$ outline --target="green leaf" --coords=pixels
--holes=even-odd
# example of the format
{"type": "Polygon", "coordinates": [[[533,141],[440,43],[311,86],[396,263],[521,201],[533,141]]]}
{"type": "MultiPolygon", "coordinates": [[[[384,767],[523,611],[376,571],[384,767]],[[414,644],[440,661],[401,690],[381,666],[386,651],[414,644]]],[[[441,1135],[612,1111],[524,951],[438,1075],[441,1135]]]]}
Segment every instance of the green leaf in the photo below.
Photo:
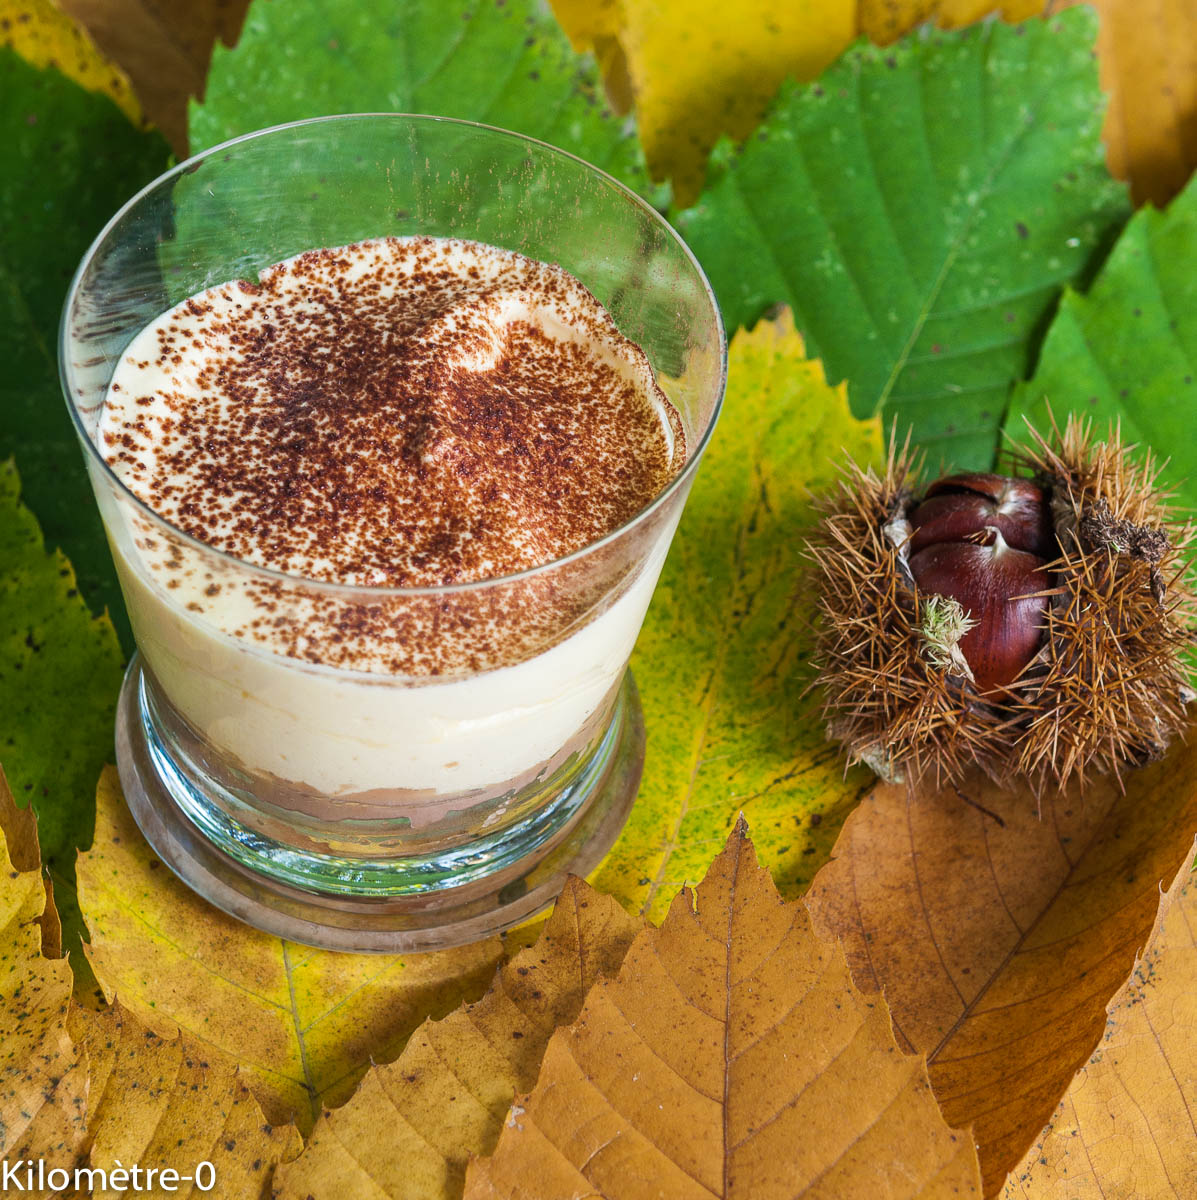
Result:
{"type": "Polygon", "coordinates": [[[737,155],[727,153],[699,203],[676,220],[712,279],[729,328],[750,324],[778,302],[791,306],[811,353],[822,358],[832,382],[847,378],[853,413],[879,414],[913,426],[916,442],[958,467],[989,467],[1010,387],[1027,373],[1037,338],[1064,284],[1084,277],[1127,216],[1125,188],[1108,177],[1099,137],[1103,105],[1093,53],[1096,16],[1079,9],[1012,27],[994,21],[953,33],[921,31],[888,48],[855,45],[815,85],[786,86],[762,126],[737,155]]]}
{"type": "Polygon", "coordinates": [[[1168,461],[1162,477],[1177,492],[1177,502],[1190,510],[1197,509],[1197,439],[1193,433],[1197,409],[1197,179],[1162,212],[1147,207],[1135,214],[1087,295],[1067,292],[1049,330],[1034,378],[1017,388],[1004,429],[1014,441],[1025,441],[1024,416],[1042,430],[1049,425],[1048,405],[1061,425],[1069,411],[1090,414],[1103,429],[1107,421],[1120,421],[1125,440],[1147,445],[1168,461]]]}
{"type": "Polygon", "coordinates": [[[0,456],[16,455],[24,478],[24,498],[36,516],[49,543],[62,548],[75,566],[80,588],[95,613],[108,608],[128,649],[132,644],[117,583],[78,443],[57,378],[56,347],[59,318],[69,282],[89,244],[120,205],[165,167],[170,152],[160,135],[137,130],[109,98],[85,90],[56,71],[32,68],[13,51],[0,47],[0,356],[5,368],[0,379],[0,456]]]}
{"type": "Polygon", "coordinates": [[[20,482],[12,460],[0,464],[0,759],[18,804],[35,808],[42,854],[56,880],[56,898],[70,943],[83,929],[74,893],[75,849],[90,846],[93,837],[95,780],[103,764],[112,758],[114,710],[122,672],[122,656],[113,627],[107,616],[92,617],[80,596],[71,566],[59,550],[47,554],[35,516],[19,501],[20,482]]]}
{"type": "Polygon", "coordinates": [[[659,921],[681,883],[700,878],[742,810],[752,823],[758,851],[785,895],[796,896],[826,858],[841,822],[874,778],[860,767],[845,774],[842,757],[827,739],[813,700],[804,694],[812,680],[810,606],[804,594],[803,532],[812,519],[812,494],[832,483],[842,451],[866,465],[881,456],[881,423],[851,418],[844,389],[827,386],[820,363],[808,361],[789,316],[736,335],[731,345],[725,409],[701,467],[632,660],[649,730],[645,771],[638,797],[620,839],[591,878],[595,886],[659,921]]]}
{"type": "Polygon", "coordinates": [[[651,184],[633,126],[607,108],[594,60],[574,54],[562,30],[537,0],[485,0],[457,5],[440,0],[361,0],[351,5],[313,7],[274,0],[255,0],[235,49],[215,48],[204,103],[192,105],[190,126],[193,152],[258,128],[299,119],[345,112],[414,112],[469,119],[526,134],[577,154],[651,199],[663,200],[664,192],[651,184]]]}

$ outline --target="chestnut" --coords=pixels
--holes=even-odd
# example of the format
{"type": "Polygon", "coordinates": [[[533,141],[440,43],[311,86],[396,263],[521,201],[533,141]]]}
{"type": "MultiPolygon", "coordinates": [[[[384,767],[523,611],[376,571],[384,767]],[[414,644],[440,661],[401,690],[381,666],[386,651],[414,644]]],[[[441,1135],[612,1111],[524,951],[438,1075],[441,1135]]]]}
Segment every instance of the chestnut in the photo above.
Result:
{"type": "Polygon", "coordinates": [[[935,481],[910,515],[909,568],[920,591],[957,600],[968,619],[968,627],[957,643],[979,693],[1004,689],[1018,677],[1040,649],[1051,581],[1046,565],[1056,546],[1048,501],[1042,489],[1030,480],[990,474],[958,474],[935,481]]]}

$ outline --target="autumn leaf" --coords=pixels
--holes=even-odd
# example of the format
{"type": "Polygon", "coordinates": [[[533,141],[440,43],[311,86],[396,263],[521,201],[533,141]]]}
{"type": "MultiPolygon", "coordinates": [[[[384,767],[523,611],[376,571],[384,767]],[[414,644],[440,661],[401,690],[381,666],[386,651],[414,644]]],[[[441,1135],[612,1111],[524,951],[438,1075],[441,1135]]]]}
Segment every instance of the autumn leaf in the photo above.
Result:
{"type": "Polygon", "coordinates": [[[142,122],[142,111],[129,79],[123,70],[105,57],[85,27],[47,0],[0,0],[0,46],[12,49],[28,64],[36,68],[54,68],[85,89],[109,96],[134,124],[142,122]]]}
{"type": "Polygon", "coordinates": [[[45,1151],[49,1165],[57,1166],[69,1160],[81,1130],[79,1118],[86,1093],[85,1075],[65,1025],[74,980],[66,959],[47,959],[43,954],[40,920],[51,901],[42,880],[35,822],[29,812],[17,809],[4,777],[0,771],[0,1158],[20,1158],[31,1146],[45,1151]]]}
{"type": "Polygon", "coordinates": [[[754,130],[785,77],[812,80],[847,46],[855,34],[856,0],[809,0],[780,6],[773,0],[743,0],[734,6],[715,0],[613,0],[597,5],[591,0],[554,0],[554,11],[578,48],[601,48],[617,37],[620,50],[617,69],[626,70],[645,154],[655,177],[671,179],[678,204],[691,204],[703,188],[708,154],[722,134],[742,140],[754,130]]]}
{"type": "Polygon", "coordinates": [[[1099,15],[1098,49],[1101,83],[1111,98],[1103,132],[1111,170],[1117,177],[1130,180],[1135,202],[1162,205],[1181,190],[1197,163],[1197,7],[1189,0],[1055,0],[1048,6],[1061,9],[1066,3],[1090,2],[1099,15]]]}
{"type": "Polygon", "coordinates": [[[1103,131],[1110,169],[1117,178],[1130,180],[1136,202],[1164,203],[1183,187],[1197,161],[1197,9],[1187,0],[993,0],[814,0],[783,7],[757,0],[747,5],[683,4],[666,0],[555,0],[553,7],[576,48],[595,52],[614,95],[634,97],[649,164],[657,177],[672,178],[680,203],[691,203],[702,186],[708,154],[721,134],[741,141],[749,136],[785,76],[808,82],[859,33],[884,46],[927,22],[952,30],[996,14],[1010,23],[1059,11],[1073,3],[1091,3],[1101,17],[1097,44],[1102,89],[1111,97],[1103,131]]]}
{"type": "MultiPolygon", "coordinates": [[[[59,319],[70,279],[89,244],[119,206],[166,165],[168,148],[159,135],[135,128],[109,97],[86,90],[55,69],[35,69],[13,50],[0,47],[0,279],[0,359],[6,367],[0,378],[0,459],[14,454],[22,474],[25,503],[33,510],[51,547],[61,547],[73,563],[80,589],[94,612],[109,609],[128,647],[132,645],[114,570],[74,429],[60,390],[56,354],[59,319]]],[[[42,827],[48,853],[57,852],[50,829],[42,827]]]]}
{"type": "Polygon", "coordinates": [[[576,154],[650,197],[663,200],[664,194],[650,183],[633,126],[615,115],[605,103],[593,62],[574,55],[558,25],[532,0],[476,0],[461,4],[434,0],[358,0],[353,5],[312,7],[269,0],[254,0],[235,49],[215,49],[204,103],[192,105],[191,130],[193,152],[252,130],[287,121],[344,112],[396,112],[427,113],[482,122],[529,135],[576,154]]]}
{"type": "Polygon", "coordinates": [[[231,46],[236,40],[249,0],[189,0],[184,5],[167,0],[57,0],[63,10],[85,26],[103,51],[130,76],[147,114],[181,157],[187,156],[187,104],[190,97],[203,95],[213,46],[218,39],[231,46]]]}
{"type": "MultiPolygon", "coordinates": [[[[236,1068],[223,1061],[206,1061],[202,1044],[181,1035],[165,1039],[148,1030],[119,1003],[101,1012],[73,1009],[70,1028],[88,1063],[87,1132],[79,1157],[92,1168],[110,1172],[119,1165],[157,1172],[168,1170],[194,1180],[198,1163],[210,1163],[217,1188],[180,1185],[176,1194],[183,1196],[213,1195],[239,1200],[269,1196],[273,1166],[296,1157],[303,1145],[294,1125],[272,1126],[236,1068]]],[[[96,1196],[126,1194],[127,1188],[96,1189],[96,1196]]]]}
{"type": "Polygon", "coordinates": [[[1005,0],[996,4],[991,0],[858,0],[858,19],[860,32],[879,44],[887,44],[922,24],[930,22],[947,29],[963,27],[997,12],[1004,21],[1016,22],[1043,13],[1045,6],[1044,0],[1005,0]]]}
{"type": "MultiPolygon", "coordinates": [[[[179,1037],[167,1041],[149,1032],[119,1006],[99,1013],[71,1004],[71,973],[66,961],[45,956],[46,916],[52,916],[53,899],[43,884],[36,821],[31,810],[17,808],[0,772],[0,1023],[0,1152],[13,1170],[16,1190],[26,1190],[28,1179],[21,1164],[40,1163],[43,1171],[136,1164],[143,1170],[170,1168],[183,1175],[205,1159],[215,1166],[219,1185],[214,1194],[231,1197],[265,1196],[273,1164],[298,1153],[301,1144],[296,1129],[266,1126],[262,1111],[232,1066],[203,1062],[197,1045],[179,1037]]],[[[195,1195],[210,1189],[181,1188],[181,1195],[195,1195]]],[[[126,1191],[95,1188],[96,1196],[126,1191]]]]}
{"type": "MultiPolygon", "coordinates": [[[[121,653],[110,621],[92,617],[76,590],[73,571],[61,553],[47,554],[35,518],[19,501],[20,482],[11,462],[0,464],[0,752],[11,786],[23,805],[37,812],[44,855],[59,885],[58,899],[67,923],[67,944],[77,947],[82,928],[74,892],[74,850],[90,843],[93,823],[93,780],[112,752],[114,708],[121,677],[121,653]]],[[[40,865],[40,855],[27,870],[40,865]]]]}
{"type": "Polygon", "coordinates": [[[1125,793],[1110,779],[1092,783],[1081,798],[1075,790],[1043,796],[1041,807],[1025,789],[1005,792],[978,780],[961,789],[910,796],[904,788],[879,785],[845,823],[831,861],[817,876],[807,899],[820,932],[842,936],[856,983],[867,992],[885,993],[900,1046],[927,1055],[930,1079],[949,1124],[974,1126],[987,1194],[993,1193],[1033,1140],[1103,1032],[1106,1004],[1126,978],[1152,927],[1161,881],[1170,881],[1190,850],[1197,825],[1197,743],[1189,742],[1163,760],[1125,775],[1125,793]]]}
{"type": "Polygon", "coordinates": [[[961,468],[990,468],[1010,386],[1025,373],[1038,332],[1066,283],[1084,276],[1127,215],[1124,189],[1108,177],[1097,136],[1101,101],[1092,54],[1094,19],[1077,9],[1049,22],[989,23],[954,34],[923,32],[884,50],[862,44],[848,52],[812,86],[787,86],[759,130],[737,155],[725,152],[699,204],[677,216],[677,223],[713,281],[728,326],[749,325],[773,304],[789,303],[811,354],[822,358],[830,380],[848,379],[852,411],[912,426],[916,443],[961,468]]]}
{"type": "Polygon", "coordinates": [[[811,680],[812,634],[802,598],[801,530],[812,518],[811,493],[830,483],[841,450],[866,463],[882,453],[879,423],[855,421],[848,412],[844,389],[827,386],[820,363],[809,361],[788,315],[732,339],[724,412],[700,470],[633,656],[649,736],[644,777],[628,823],[609,855],[590,877],[595,886],[658,921],[678,885],[701,876],[714,849],[723,844],[741,808],[753,819],[763,857],[787,894],[794,894],[813,876],[849,809],[872,779],[862,768],[848,773],[802,694],[811,680]]]}
{"type": "Polygon", "coordinates": [[[98,786],[95,845],[78,859],[80,901],[92,939],[87,955],[108,1000],[115,996],[156,1034],[172,1038],[178,1028],[208,1047],[213,1059],[238,1063],[252,1075],[252,1086],[270,1120],[280,1123],[293,1119],[308,1129],[321,1105],[345,1100],[371,1061],[395,1057],[413,1029],[428,1015],[448,1013],[464,996],[477,995],[490,979],[501,950],[497,938],[458,948],[406,957],[339,954],[290,943],[258,931],[214,909],[171,874],[150,851],[125,806],[114,769],[107,768],[98,786]]]}
{"type": "Polygon", "coordinates": [[[948,1129],[931,1096],[923,1060],[898,1051],[883,1000],[864,997],[852,983],[841,948],[816,936],[802,902],[783,903],[754,853],[742,819],[697,889],[680,892],[660,929],[648,928],[635,939],[615,980],[603,979],[591,988],[578,1020],[550,1039],[537,1087],[513,1105],[493,1156],[473,1163],[467,1176],[466,1197],[634,1196],[707,1197],[963,1196],[979,1194],[976,1159],[968,1134],[948,1129]]]}
{"type": "Polygon", "coordinates": [[[1111,422],[1120,422],[1124,440],[1153,448],[1164,465],[1161,479],[1175,490],[1179,506],[1197,510],[1197,442],[1193,435],[1193,419],[1197,406],[1197,179],[1162,213],[1149,207],[1139,211],[1128,224],[1087,295],[1067,291],[1048,332],[1034,376],[1015,390],[1004,432],[1022,442],[1026,418],[1043,429],[1073,410],[1093,417],[1100,428],[1111,422]]]}
{"type": "Polygon", "coordinates": [[[1114,1196],[1187,1199],[1197,1193],[1197,1140],[1194,1136],[1194,1114],[1197,1104],[1197,930],[1197,887],[1192,876],[1193,856],[1191,851],[1168,891],[1161,897],[1156,923],[1141,960],[1108,1007],[1108,1022],[1098,1048],[1078,1073],[1038,1141],[1012,1173],[1004,1192],[1006,1200],[1089,1200],[1114,1196]]]}
{"type": "Polygon", "coordinates": [[[438,1021],[428,1021],[416,1031],[397,1062],[373,1068],[345,1106],[322,1114],[301,1157],[275,1175],[279,1200],[339,1200],[349,1188],[356,1194],[423,1200],[460,1198],[468,1157],[491,1152],[514,1094],[533,1087],[551,1033],[577,1017],[587,992],[599,976],[614,974],[640,925],[614,901],[571,877],[537,943],[503,965],[486,996],[438,1021]]]}

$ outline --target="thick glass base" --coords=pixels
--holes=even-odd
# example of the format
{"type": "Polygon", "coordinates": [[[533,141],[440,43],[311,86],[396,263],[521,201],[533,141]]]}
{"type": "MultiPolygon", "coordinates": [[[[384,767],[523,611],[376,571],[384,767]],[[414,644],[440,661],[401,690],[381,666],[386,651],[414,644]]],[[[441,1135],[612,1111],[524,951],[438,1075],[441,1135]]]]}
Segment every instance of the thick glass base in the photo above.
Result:
{"type": "Polygon", "coordinates": [[[470,813],[452,812],[444,830],[407,831],[401,818],[375,833],[370,822],[350,821],[317,827],[293,813],[272,812],[226,772],[214,770],[193,731],[186,730],[136,656],[126,675],[117,715],[117,760],[124,793],[136,821],[154,850],[185,883],[218,908],[260,929],[297,942],[328,949],[398,953],[447,947],[483,938],[519,923],[555,899],[568,874],[584,875],[600,861],[620,833],[639,785],[644,755],[643,719],[634,680],[628,672],[613,700],[611,719],[586,748],[553,772],[470,813]]]}

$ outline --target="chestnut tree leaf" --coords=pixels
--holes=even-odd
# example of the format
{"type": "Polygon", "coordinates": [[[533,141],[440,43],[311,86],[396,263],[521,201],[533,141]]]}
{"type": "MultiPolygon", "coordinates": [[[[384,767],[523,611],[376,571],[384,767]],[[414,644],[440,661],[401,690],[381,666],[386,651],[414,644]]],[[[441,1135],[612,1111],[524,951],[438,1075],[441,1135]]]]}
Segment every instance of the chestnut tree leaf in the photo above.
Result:
{"type": "Polygon", "coordinates": [[[858,17],[860,32],[878,44],[887,44],[921,24],[932,22],[942,28],[957,28],[982,19],[996,12],[1006,21],[1017,21],[1040,14],[1045,8],[1044,0],[1003,0],[998,5],[991,0],[858,0],[858,17]]]}
{"type": "Polygon", "coordinates": [[[1123,775],[1124,792],[1110,779],[1091,781],[1083,796],[1074,788],[1036,798],[1024,789],[1004,791],[977,779],[959,789],[910,795],[905,787],[878,785],[844,824],[831,861],[817,876],[807,899],[819,930],[842,937],[855,980],[866,992],[884,992],[900,1046],[926,1054],[931,1083],[949,1124],[974,1126],[987,1194],[993,1194],[1031,1144],[1106,1028],[1106,1004],[1127,978],[1153,926],[1161,882],[1170,882],[1190,852],[1197,823],[1197,742],[1190,740],[1162,760],[1123,775]]]}
{"type": "MultiPolygon", "coordinates": [[[[158,134],[137,129],[109,97],[86,90],[56,69],[31,66],[16,50],[0,47],[0,358],[6,366],[0,378],[0,459],[15,454],[24,480],[24,498],[40,523],[48,543],[66,552],[78,575],[78,585],[93,612],[109,610],[123,638],[129,630],[117,582],[79,446],[59,384],[56,348],[59,319],[69,282],[88,245],[119,206],[165,166],[169,149],[158,134]]],[[[54,835],[44,824],[43,835],[49,854],[57,852],[54,835]]]]}
{"type": "Polygon", "coordinates": [[[646,928],[633,942],[615,979],[602,979],[590,989],[578,1021],[552,1035],[535,1089],[512,1106],[493,1156],[471,1164],[464,1194],[471,1200],[495,1197],[645,1196],[747,1198],[893,1195],[897,1179],[904,1197],[980,1196],[977,1160],[968,1132],[949,1129],[932,1098],[922,1057],[903,1054],[895,1044],[884,1000],[865,996],[853,985],[841,946],[817,937],[803,902],[784,903],[755,857],[742,818],[701,884],[678,894],[661,928],[646,928]]]}
{"type": "Polygon", "coordinates": [[[538,941],[503,966],[486,996],[438,1021],[427,1021],[413,1035],[397,1062],[371,1069],[346,1105],[322,1114],[301,1157],[275,1175],[279,1200],[340,1200],[349,1189],[355,1194],[422,1200],[460,1198],[468,1159],[492,1150],[513,1097],[534,1086],[548,1040],[556,1028],[577,1018],[586,994],[600,975],[613,975],[642,923],[628,915],[613,898],[600,895],[580,880],[569,879],[538,941]]]}
{"type": "Polygon", "coordinates": [[[86,28],[49,0],[0,0],[0,47],[12,48],[27,63],[36,68],[53,67],[85,89],[108,95],[134,124],[143,122],[142,110],[129,78],[119,66],[105,57],[86,28]]]}
{"type": "Polygon", "coordinates": [[[1197,163],[1197,6],[1186,0],[1049,0],[1049,7],[1056,10],[1074,3],[1089,3],[1097,10],[1100,22],[1097,44],[1102,87],[1110,97],[1103,134],[1111,170],[1118,178],[1129,179],[1136,203],[1150,201],[1160,206],[1181,190],[1197,163]]]}
{"type": "Polygon", "coordinates": [[[203,94],[213,45],[218,39],[230,46],[236,41],[249,0],[190,0],[185,5],[168,0],[57,0],[63,10],[84,25],[101,49],[131,77],[147,115],[166,137],[180,157],[186,157],[188,98],[203,94]]]}
{"type": "Polygon", "coordinates": [[[0,759],[18,803],[38,813],[41,848],[58,885],[58,899],[67,928],[67,945],[77,947],[82,926],[74,893],[74,849],[90,845],[94,817],[94,780],[102,765],[112,756],[114,708],[121,677],[121,652],[108,617],[92,617],[78,592],[72,567],[60,552],[47,553],[35,518],[20,501],[21,482],[11,461],[0,464],[0,759]]]}
{"type": "MultiPolygon", "coordinates": [[[[85,1052],[88,1069],[86,1134],[78,1154],[89,1167],[110,1172],[137,1164],[144,1172],[170,1170],[194,1180],[199,1163],[210,1162],[220,1196],[260,1200],[269,1198],[273,1167],[296,1157],[303,1145],[295,1126],[270,1124],[237,1067],[221,1059],[207,1060],[205,1045],[181,1034],[165,1038],[148,1030],[120,1002],[100,1012],[74,1007],[68,1025],[78,1046],[85,1052]]],[[[212,1189],[179,1183],[176,1194],[197,1197],[212,1189]]],[[[123,1189],[113,1187],[97,1195],[119,1194],[123,1189]]],[[[156,1195],[175,1191],[165,1186],[156,1195]]]]}
{"type": "Polygon", "coordinates": [[[1102,103],[1092,51],[1096,20],[1079,8],[1052,19],[1009,26],[995,21],[953,33],[921,31],[884,50],[863,43],[850,50],[813,85],[786,85],[765,121],[739,152],[724,151],[704,196],[676,220],[714,283],[728,326],[749,325],[778,302],[790,305],[811,354],[822,358],[830,381],[848,380],[852,411],[912,426],[917,444],[959,468],[989,468],[1011,384],[1026,374],[1039,333],[1065,284],[1087,275],[1128,214],[1124,187],[1108,177],[1098,136],[1102,103]]]}
{"type": "Polygon", "coordinates": [[[1077,1074],[1038,1141],[1011,1174],[1003,1194],[1006,1200],[1086,1200],[1115,1196],[1185,1199],[1197,1193],[1197,1140],[1194,1136],[1194,1113],[1197,1107],[1197,888],[1192,875],[1192,852],[1162,898],[1151,937],[1132,974],[1109,1004],[1107,1024],[1097,1049],[1077,1074]]]}
{"type": "Polygon", "coordinates": [[[87,954],[107,1000],[115,996],[156,1034],[172,1038],[178,1029],[206,1046],[212,1059],[240,1064],[252,1077],[252,1086],[270,1120],[281,1123],[295,1118],[301,1129],[310,1127],[321,1105],[345,1100],[372,1060],[394,1057],[425,1016],[448,1013],[465,997],[479,994],[490,979],[502,949],[497,938],[457,948],[402,957],[335,953],[294,944],[254,929],[214,909],[162,865],[142,837],[124,803],[115,770],[107,767],[98,782],[96,844],[78,859],[79,898],[92,940],[87,954]]]}
{"type": "Polygon", "coordinates": [[[812,520],[812,493],[829,484],[842,451],[864,463],[881,454],[880,423],[856,421],[848,412],[844,389],[827,386],[820,363],[809,361],[787,314],[732,339],[724,412],[700,469],[632,658],[650,736],[642,785],[623,834],[590,879],[600,889],[658,921],[678,886],[702,875],[713,848],[723,844],[741,809],[754,821],[763,858],[787,896],[801,891],[829,850],[839,825],[873,778],[863,768],[847,772],[804,693],[812,679],[812,638],[802,572],[802,528],[812,520]]]}
{"type": "Polygon", "coordinates": [[[1049,330],[1035,375],[1015,391],[1005,429],[1014,440],[1024,440],[1024,417],[1043,430],[1054,417],[1061,427],[1068,412],[1090,414],[1102,429],[1108,421],[1120,423],[1125,441],[1150,446],[1165,463],[1161,479],[1176,492],[1178,504],[1191,511],[1197,508],[1197,441],[1194,437],[1194,415],[1197,411],[1197,188],[1196,179],[1162,213],[1148,206],[1134,215],[1087,294],[1068,291],[1049,330]]]}
{"type": "Polygon", "coordinates": [[[576,46],[592,49],[605,62],[604,48],[617,41],[619,55],[607,72],[608,80],[626,73],[645,154],[655,176],[671,180],[678,203],[691,204],[702,189],[709,153],[721,134],[743,140],[754,130],[786,76],[812,80],[846,47],[856,34],[856,0],[804,0],[779,6],[775,0],[742,0],[734,6],[717,0],[554,0],[554,10],[576,46]]]}
{"type": "Polygon", "coordinates": [[[86,1079],[65,1024],[72,990],[72,973],[65,959],[45,958],[39,921],[49,904],[37,854],[36,832],[28,816],[17,810],[3,776],[0,772],[0,1049],[0,1159],[20,1159],[32,1147],[44,1151],[48,1166],[62,1166],[81,1137],[80,1108],[86,1094],[86,1079]],[[59,1153],[49,1153],[60,1139],[64,1144],[59,1153]]]}
{"type": "Polygon", "coordinates": [[[437,0],[360,0],[352,5],[309,7],[273,0],[253,0],[238,45],[214,50],[204,102],[192,104],[191,133],[193,153],[248,131],[288,121],[345,112],[424,113],[472,120],[525,134],[570,151],[645,194],[662,201],[664,195],[650,183],[632,123],[615,115],[605,101],[593,60],[575,55],[557,23],[533,0],[473,0],[451,3],[437,0]]]}

